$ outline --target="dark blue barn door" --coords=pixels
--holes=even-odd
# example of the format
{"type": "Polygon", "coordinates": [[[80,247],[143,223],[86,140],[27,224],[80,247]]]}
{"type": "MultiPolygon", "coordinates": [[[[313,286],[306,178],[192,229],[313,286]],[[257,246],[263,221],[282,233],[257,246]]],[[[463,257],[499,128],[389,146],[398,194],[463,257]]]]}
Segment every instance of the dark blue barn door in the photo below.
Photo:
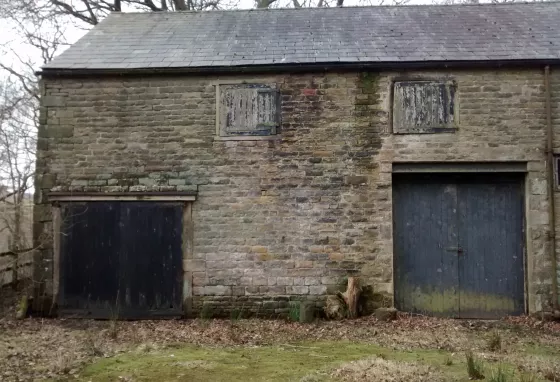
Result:
{"type": "Polygon", "coordinates": [[[146,202],[88,202],[84,203],[64,203],[61,207],[60,255],[59,314],[102,318],[145,318],[182,315],[182,204],[146,202]]]}
{"type": "Polygon", "coordinates": [[[395,174],[393,186],[395,300],[397,308],[405,311],[455,317],[491,318],[524,313],[524,226],[522,178],[517,176],[451,175],[399,175],[395,174]]]}

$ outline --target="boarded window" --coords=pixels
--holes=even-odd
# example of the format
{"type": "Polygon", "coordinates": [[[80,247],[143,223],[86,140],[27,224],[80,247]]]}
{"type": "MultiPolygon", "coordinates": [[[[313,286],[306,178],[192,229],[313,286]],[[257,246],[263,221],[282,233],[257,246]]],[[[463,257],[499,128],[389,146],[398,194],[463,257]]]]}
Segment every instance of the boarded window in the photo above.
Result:
{"type": "Polygon", "coordinates": [[[280,99],[278,90],[273,86],[258,84],[240,84],[236,85],[220,85],[219,120],[220,136],[253,136],[272,135],[276,134],[279,123],[280,107],[279,103],[280,99]]]}
{"type": "Polygon", "coordinates": [[[455,85],[451,82],[418,81],[396,82],[394,86],[393,115],[393,133],[424,133],[453,132],[455,128],[454,107],[455,109],[455,85]]]}

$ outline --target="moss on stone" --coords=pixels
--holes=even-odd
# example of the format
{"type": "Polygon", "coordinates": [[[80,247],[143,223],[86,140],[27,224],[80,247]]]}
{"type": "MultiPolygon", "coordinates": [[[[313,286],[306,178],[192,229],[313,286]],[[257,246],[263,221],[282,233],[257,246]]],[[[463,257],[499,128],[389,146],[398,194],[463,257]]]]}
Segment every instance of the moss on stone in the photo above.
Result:
{"type": "Polygon", "coordinates": [[[359,75],[359,86],[362,90],[362,93],[369,94],[377,92],[378,87],[379,75],[373,72],[360,72],[359,75]]]}

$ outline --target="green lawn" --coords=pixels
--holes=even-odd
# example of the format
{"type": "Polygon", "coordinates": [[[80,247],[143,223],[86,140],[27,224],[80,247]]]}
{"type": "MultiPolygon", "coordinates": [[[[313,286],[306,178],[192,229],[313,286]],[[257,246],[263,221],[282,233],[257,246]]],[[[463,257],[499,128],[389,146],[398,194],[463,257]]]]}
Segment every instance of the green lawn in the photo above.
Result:
{"type": "MultiPolygon", "coordinates": [[[[86,367],[81,376],[84,381],[113,381],[117,380],[148,381],[226,381],[230,382],[243,381],[320,381],[339,380],[331,374],[338,368],[344,368],[350,361],[365,360],[378,360],[378,363],[367,364],[362,367],[370,373],[377,373],[371,368],[381,366],[378,372],[387,375],[404,372],[408,369],[413,379],[418,367],[429,370],[433,377],[423,380],[469,381],[464,354],[454,354],[439,350],[420,350],[398,351],[371,344],[344,342],[308,342],[295,345],[285,345],[219,348],[187,346],[179,346],[162,350],[145,349],[109,358],[101,359],[86,367]]],[[[349,380],[360,380],[359,375],[362,371],[358,362],[346,375],[349,380]],[[357,379],[352,379],[352,374],[357,374],[357,379]]],[[[485,372],[487,381],[498,365],[486,365],[485,372]]],[[[513,365],[501,364],[511,376],[515,374],[513,365]]],[[[517,381],[517,377],[510,380],[517,381]]]]}

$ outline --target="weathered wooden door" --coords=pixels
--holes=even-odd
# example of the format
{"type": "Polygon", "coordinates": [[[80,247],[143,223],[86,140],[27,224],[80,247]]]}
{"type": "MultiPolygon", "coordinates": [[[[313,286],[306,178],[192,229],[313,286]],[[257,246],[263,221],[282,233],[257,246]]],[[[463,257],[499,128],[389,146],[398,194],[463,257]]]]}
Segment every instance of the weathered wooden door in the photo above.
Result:
{"type": "Polygon", "coordinates": [[[510,314],[520,314],[524,313],[523,218],[523,197],[522,178],[508,176],[455,176],[395,175],[393,186],[395,299],[397,307],[401,310],[445,316],[484,318],[498,317],[510,314]]]}
{"type": "Polygon", "coordinates": [[[86,203],[65,203],[61,206],[60,261],[59,310],[62,315],[73,315],[100,318],[143,318],[181,315],[182,306],[182,204],[174,203],[138,202],[90,202],[86,203]]]}

